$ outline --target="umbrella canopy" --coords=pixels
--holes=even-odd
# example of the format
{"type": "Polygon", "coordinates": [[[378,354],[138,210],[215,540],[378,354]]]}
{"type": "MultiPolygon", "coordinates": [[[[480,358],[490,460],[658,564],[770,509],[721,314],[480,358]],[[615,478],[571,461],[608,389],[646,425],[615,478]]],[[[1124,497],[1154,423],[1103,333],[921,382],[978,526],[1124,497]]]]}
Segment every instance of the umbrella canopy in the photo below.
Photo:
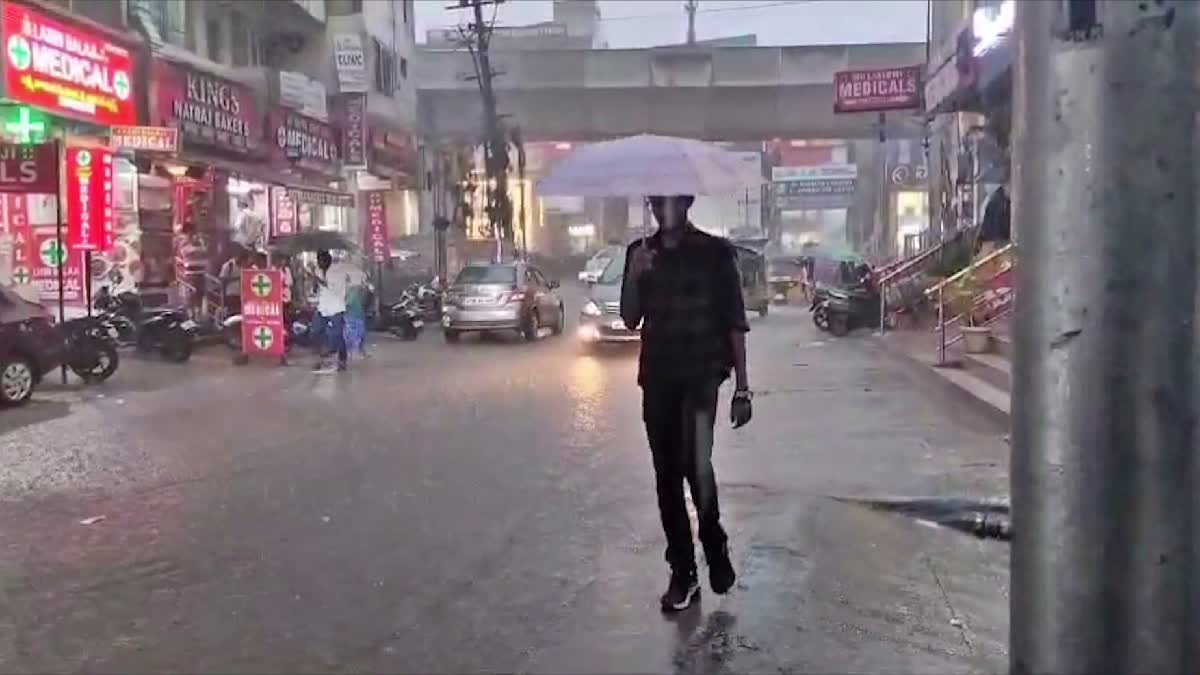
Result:
{"type": "Polygon", "coordinates": [[[311,230],[296,234],[280,237],[270,244],[270,250],[275,253],[293,256],[303,252],[311,252],[323,250],[338,250],[353,251],[358,247],[340,233],[322,230],[311,230]]]}
{"type": "Polygon", "coordinates": [[[651,135],[641,135],[616,140],[586,145],[557,163],[537,185],[538,193],[545,196],[609,197],[638,197],[648,195],[725,195],[756,187],[764,183],[759,166],[749,166],[740,156],[715,145],[691,139],[651,135]]]}

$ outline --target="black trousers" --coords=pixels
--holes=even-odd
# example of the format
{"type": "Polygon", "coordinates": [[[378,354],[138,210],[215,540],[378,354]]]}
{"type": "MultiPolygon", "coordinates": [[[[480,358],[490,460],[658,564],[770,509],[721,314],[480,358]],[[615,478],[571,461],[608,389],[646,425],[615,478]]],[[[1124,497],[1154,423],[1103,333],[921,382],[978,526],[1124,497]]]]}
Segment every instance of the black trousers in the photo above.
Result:
{"type": "Polygon", "coordinates": [[[722,552],[728,537],[721,526],[715,476],[711,460],[719,381],[714,379],[695,382],[647,382],[643,384],[643,416],[654,464],[659,511],[667,541],[666,560],[674,572],[687,573],[697,569],[690,522],[684,494],[684,481],[688,483],[699,523],[699,536],[708,561],[722,552]]]}

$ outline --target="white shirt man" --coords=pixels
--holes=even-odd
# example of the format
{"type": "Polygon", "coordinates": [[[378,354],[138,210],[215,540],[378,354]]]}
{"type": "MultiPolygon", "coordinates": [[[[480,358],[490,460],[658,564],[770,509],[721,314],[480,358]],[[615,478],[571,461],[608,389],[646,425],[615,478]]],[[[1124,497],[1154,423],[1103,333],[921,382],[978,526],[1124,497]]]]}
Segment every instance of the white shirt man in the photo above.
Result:
{"type": "Polygon", "coordinates": [[[346,312],[346,295],[355,276],[355,268],[342,262],[333,262],[325,271],[319,273],[324,282],[320,287],[318,294],[318,311],[322,316],[331,317],[346,312]]]}

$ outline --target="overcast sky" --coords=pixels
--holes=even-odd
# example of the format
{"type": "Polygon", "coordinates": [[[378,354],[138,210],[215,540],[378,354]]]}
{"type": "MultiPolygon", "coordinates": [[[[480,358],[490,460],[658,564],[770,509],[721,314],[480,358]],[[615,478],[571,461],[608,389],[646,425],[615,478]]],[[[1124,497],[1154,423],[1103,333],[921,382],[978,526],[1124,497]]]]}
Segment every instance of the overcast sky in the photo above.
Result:
{"type": "MultiPolygon", "coordinates": [[[[926,37],[926,0],[795,0],[788,2],[765,0],[700,0],[696,23],[697,39],[708,39],[756,32],[760,45],[796,45],[889,42],[923,42],[926,37]]],[[[683,0],[601,0],[602,27],[611,48],[643,47],[683,42],[686,34],[686,17],[683,0]]],[[[466,13],[444,9],[453,3],[448,0],[419,0],[416,4],[417,41],[424,42],[425,30],[455,25],[466,18],[466,13]]],[[[552,0],[509,0],[498,8],[497,24],[517,25],[550,20],[552,16],[552,0]]]]}

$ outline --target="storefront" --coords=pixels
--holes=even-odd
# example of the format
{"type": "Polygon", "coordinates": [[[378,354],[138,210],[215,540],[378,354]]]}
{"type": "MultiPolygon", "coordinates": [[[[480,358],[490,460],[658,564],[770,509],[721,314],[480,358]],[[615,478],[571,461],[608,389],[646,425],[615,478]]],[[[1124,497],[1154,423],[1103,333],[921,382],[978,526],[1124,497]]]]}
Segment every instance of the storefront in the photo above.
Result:
{"type": "Polygon", "coordinates": [[[46,6],[0,1],[0,28],[7,48],[0,65],[4,104],[0,106],[0,136],[5,142],[25,145],[53,142],[57,153],[59,183],[54,191],[30,194],[6,193],[0,203],[0,231],[9,241],[9,282],[28,287],[30,294],[56,306],[59,296],[59,268],[62,272],[62,297],[69,314],[85,310],[90,279],[85,268],[86,250],[93,250],[93,275],[105,280],[112,260],[122,258],[129,229],[136,229],[135,191],[129,190],[134,165],[107,152],[110,126],[136,124],[138,92],[136,77],[139,39],[134,35],[121,33],[46,6]],[[68,184],[81,176],[94,187],[102,203],[68,201],[68,184]],[[95,237],[77,238],[78,233],[58,232],[60,222],[98,230],[95,237]],[[70,167],[66,161],[68,154],[75,160],[70,167]]]}
{"type": "Polygon", "coordinates": [[[414,134],[410,131],[397,127],[377,118],[372,118],[368,124],[367,173],[374,177],[389,182],[391,189],[386,192],[386,203],[389,231],[392,237],[401,237],[417,234],[420,230],[419,215],[418,170],[419,158],[414,134]]]}
{"type": "Polygon", "coordinates": [[[928,63],[924,94],[927,114],[930,120],[930,199],[934,229],[949,231],[978,224],[982,205],[1007,174],[1009,135],[1011,124],[1011,89],[1013,54],[1012,29],[1015,12],[1015,0],[981,0],[944,41],[933,49],[928,63]]]}
{"type": "Polygon", "coordinates": [[[272,236],[282,236],[305,230],[316,229],[337,231],[354,238],[354,195],[343,189],[341,149],[337,132],[331,124],[282,106],[272,108],[267,125],[270,163],[279,174],[279,181],[270,187],[269,218],[272,236]]]}

